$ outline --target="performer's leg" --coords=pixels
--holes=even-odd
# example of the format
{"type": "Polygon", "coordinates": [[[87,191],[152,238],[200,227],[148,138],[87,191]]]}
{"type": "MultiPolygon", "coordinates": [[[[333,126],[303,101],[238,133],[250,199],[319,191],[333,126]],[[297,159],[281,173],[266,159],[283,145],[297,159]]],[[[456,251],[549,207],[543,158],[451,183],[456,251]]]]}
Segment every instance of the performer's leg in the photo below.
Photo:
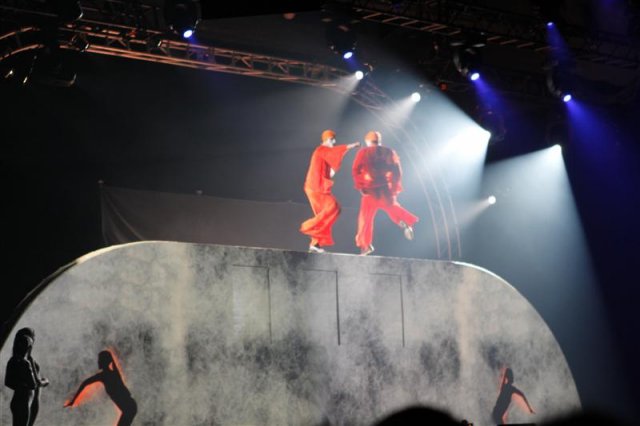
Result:
{"type": "Polygon", "coordinates": [[[318,239],[314,235],[314,229],[317,225],[318,220],[317,215],[321,210],[322,206],[321,201],[321,197],[319,193],[311,191],[304,191],[309,201],[314,217],[307,220],[302,223],[300,228],[300,232],[310,236],[311,237],[310,246],[318,246],[318,239]]]}
{"type": "Polygon", "coordinates": [[[34,392],[34,396],[33,400],[31,404],[29,421],[28,426],[33,426],[34,424],[39,411],[39,404],[40,390],[38,387],[34,392]]]}
{"type": "Polygon", "coordinates": [[[313,193],[308,194],[315,216],[309,219],[302,224],[300,228],[301,232],[311,237],[313,244],[317,244],[321,246],[327,246],[335,244],[332,237],[332,227],[339,216],[340,212],[340,206],[335,198],[331,194],[313,193]]]}
{"type": "Polygon", "coordinates": [[[12,413],[12,422],[13,426],[25,426],[29,424],[30,409],[31,397],[24,392],[20,391],[16,391],[14,394],[10,404],[10,408],[12,413]]]}
{"type": "Polygon", "coordinates": [[[419,218],[407,210],[401,205],[400,205],[397,200],[395,196],[390,199],[386,199],[380,207],[385,211],[393,222],[399,225],[403,222],[408,226],[411,227],[417,222],[418,222],[419,218]]]}
{"type": "Polygon", "coordinates": [[[116,426],[130,426],[137,413],[137,405],[135,400],[131,399],[131,400],[119,407],[122,413],[116,426]]]}
{"type": "Polygon", "coordinates": [[[366,250],[371,246],[373,238],[374,222],[375,217],[378,207],[378,200],[374,197],[370,195],[362,195],[360,208],[358,218],[358,228],[355,240],[357,246],[362,250],[366,250]]]}

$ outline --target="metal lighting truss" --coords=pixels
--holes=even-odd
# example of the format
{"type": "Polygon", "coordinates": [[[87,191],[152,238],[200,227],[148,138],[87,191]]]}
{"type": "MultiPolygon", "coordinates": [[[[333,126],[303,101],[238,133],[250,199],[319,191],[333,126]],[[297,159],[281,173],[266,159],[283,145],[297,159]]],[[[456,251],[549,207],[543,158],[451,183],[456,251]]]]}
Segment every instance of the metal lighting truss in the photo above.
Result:
{"type": "MultiPolygon", "coordinates": [[[[480,5],[476,2],[447,0],[393,2],[381,0],[339,0],[340,3],[349,3],[358,19],[436,34],[452,38],[464,36],[467,32],[484,33],[487,43],[542,52],[551,49],[546,41],[545,22],[536,16],[517,14],[480,5]]],[[[576,59],[628,69],[637,69],[640,64],[640,48],[626,38],[612,33],[599,32],[596,36],[584,35],[585,31],[575,27],[567,27],[567,43],[576,59]]]]}

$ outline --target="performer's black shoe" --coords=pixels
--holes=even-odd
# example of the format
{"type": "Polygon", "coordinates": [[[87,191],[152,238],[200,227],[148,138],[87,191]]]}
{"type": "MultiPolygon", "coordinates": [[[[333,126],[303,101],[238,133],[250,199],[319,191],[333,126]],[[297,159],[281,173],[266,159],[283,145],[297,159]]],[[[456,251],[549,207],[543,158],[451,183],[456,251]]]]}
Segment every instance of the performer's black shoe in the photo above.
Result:
{"type": "Polygon", "coordinates": [[[404,221],[400,221],[399,224],[403,229],[403,231],[404,235],[407,240],[413,240],[414,236],[414,232],[412,227],[407,225],[404,221]]]}
{"type": "Polygon", "coordinates": [[[325,250],[321,247],[318,245],[310,245],[309,248],[309,253],[325,253],[325,250]]]}
{"type": "Polygon", "coordinates": [[[366,248],[361,249],[361,251],[360,255],[362,256],[366,256],[374,252],[374,248],[373,245],[370,245],[366,248]]]}

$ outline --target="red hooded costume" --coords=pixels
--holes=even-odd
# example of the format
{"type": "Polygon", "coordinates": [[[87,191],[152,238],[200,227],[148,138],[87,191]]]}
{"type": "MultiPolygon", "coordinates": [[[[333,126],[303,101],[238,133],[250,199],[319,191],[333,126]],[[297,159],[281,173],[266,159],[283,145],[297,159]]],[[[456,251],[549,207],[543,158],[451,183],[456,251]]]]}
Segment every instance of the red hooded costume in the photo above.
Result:
{"type": "Polygon", "coordinates": [[[361,204],[358,219],[358,229],[356,237],[356,245],[364,250],[371,246],[373,238],[374,220],[378,209],[385,211],[393,222],[399,225],[401,221],[411,228],[418,221],[417,217],[402,207],[397,200],[397,196],[402,190],[402,172],[399,158],[394,150],[379,145],[380,136],[378,132],[369,132],[364,138],[377,144],[359,150],[354,161],[352,171],[355,187],[362,193],[361,204]]]}
{"type": "MultiPolygon", "coordinates": [[[[332,194],[331,189],[333,185],[332,174],[338,171],[345,155],[349,148],[346,144],[333,146],[320,145],[313,151],[304,185],[304,190],[309,200],[314,216],[302,223],[299,231],[311,237],[311,245],[324,246],[333,245],[332,228],[340,213],[340,205],[332,194]]],[[[328,130],[322,133],[322,141],[329,137],[334,138],[335,132],[328,130]]]]}

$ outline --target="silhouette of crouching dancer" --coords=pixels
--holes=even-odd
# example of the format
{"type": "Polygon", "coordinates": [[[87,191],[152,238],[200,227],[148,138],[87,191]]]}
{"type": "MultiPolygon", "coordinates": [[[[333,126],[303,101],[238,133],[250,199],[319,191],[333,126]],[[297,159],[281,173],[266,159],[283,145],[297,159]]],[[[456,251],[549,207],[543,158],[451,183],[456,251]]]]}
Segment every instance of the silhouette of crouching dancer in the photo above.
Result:
{"type": "Polygon", "coordinates": [[[517,405],[524,411],[526,406],[526,408],[530,414],[535,414],[535,412],[529,403],[524,393],[513,385],[514,379],[514,375],[511,368],[506,368],[502,376],[499,393],[497,400],[492,413],[492,419],[497,424],[506,424],[508,420],[508,410],[512,399],[516,401],[517,405]]]}
{"type": "Polygon", "coordinates": [[[121,416],[118,421],[117,426],[130,426],[137,413],[137,405],[135,401],[132,397],[124,382],[111,352],[106,350],[98,353],[98,365],[101,371],[82,382],[73,398],[64,404],[65,407],[72,407],[83,390],[89,385],[96,382],[102,382],[106,392],[121,412],[121,416]]]}

